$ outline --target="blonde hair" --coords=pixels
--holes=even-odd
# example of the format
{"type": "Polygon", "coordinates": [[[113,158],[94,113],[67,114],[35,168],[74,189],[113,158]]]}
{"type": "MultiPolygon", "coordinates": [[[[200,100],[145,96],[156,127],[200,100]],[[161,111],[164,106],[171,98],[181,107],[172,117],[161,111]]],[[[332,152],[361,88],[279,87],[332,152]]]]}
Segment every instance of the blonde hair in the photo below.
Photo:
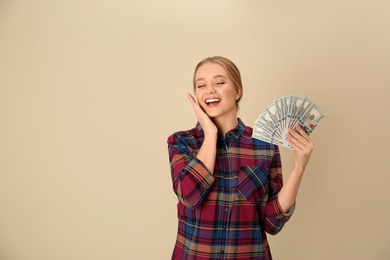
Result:
{"type": "Polygon", "coordinates": [[[236,89],[240,91],[240,96],[236,101],[237,112],[239,109],[239,103],[243,95],[243,89],[241,77],[240,73],[237,67],[233,62],[226,58],[221,56],[213,56],[205,59],[198,63],[195,69],[193,77],[193,88],[195,92],[196,86],[196,79],[195,77],[196,73],[201,66],[206,63],[213,63],[221,65],[227,72],[228,75],[230,79],[233,83],[236,89]]]}

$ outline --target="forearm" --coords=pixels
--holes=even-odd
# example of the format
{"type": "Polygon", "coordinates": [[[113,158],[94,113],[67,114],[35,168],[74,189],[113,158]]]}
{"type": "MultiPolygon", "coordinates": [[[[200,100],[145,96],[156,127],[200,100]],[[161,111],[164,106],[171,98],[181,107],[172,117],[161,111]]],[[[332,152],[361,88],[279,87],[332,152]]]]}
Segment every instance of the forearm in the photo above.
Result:
{"type": "Polygon", "coordinates": [[[289,176],[285,182],[282,188],[278,194],[278,200],[283,212],[288,212],[289,210],[294,204],[296,200],[300,185],[303,175],[304,171],[305,170],[301,167],[294,166],[289,176]]]}
{"type": "Polygon", "coordinates": [[[196,156],[196,158],[200,160],[205,166],[212,175],[213,175],[216,156],[216,146],[218,130],[216,126],[209,117],[197,103],[194,98],[191,94],[187,93],[187,97],[191,103],[193,107],[196,114],[198,120],[204,132],[204,140],[202,145],[196,156]]]}
{"type": "Polygon", "coordinates": [[[193,158],[188,164],[177,173],[176,169],[174,169],[173,188],[180,201],[186,206],[192,208],[196,207],[201,204],[203,200],[207,195],[208,191],[213,184],[215,180],[213,176],[202,162],[198,158],[193,158]]]}
{"type": "MultiPolygon", "coordinates": [[[[196,158],[195,149],[188,145],[187,139],[191,140],[194,137],[183,135],[184,136],[177,135],[173,135],[168,138],[168,144],[170,164],[174,191],[181,202],[186,206],[192,208],[196,207],[201,204],[215,180],[212,173],[200,159],[196,158]]],[[[207,158],[206,150],[208,142],[207,141],[203,147],[204,152],[200,154],[202,159],[202,154],[207,158]]]]}
{"type": "Polygon", "coordinates": [[[196,158],[200,160],[205,166],[212,175],[214,171],[214,169],[217,149],[216,146],[217,139],[217,135],[213,135],[209,135],[205,136],[205,138],[201,147],[196,156],[196,158]]]}
{"type": "Polygon", "coordinates": [[[303,175],[305,169],[307,165],[314,147],[314,144],[310,137],[305,133],[299,125],[296,126],[297,133],[291,129],[288,130],[288,139],[289,143],[293,146],[294,150],[294,162],[292,170],[282,189],[280,191],[278,195],[278,200],[283,212],[287,212],[294,204],[296,200],[299,188],[303,175]]]}

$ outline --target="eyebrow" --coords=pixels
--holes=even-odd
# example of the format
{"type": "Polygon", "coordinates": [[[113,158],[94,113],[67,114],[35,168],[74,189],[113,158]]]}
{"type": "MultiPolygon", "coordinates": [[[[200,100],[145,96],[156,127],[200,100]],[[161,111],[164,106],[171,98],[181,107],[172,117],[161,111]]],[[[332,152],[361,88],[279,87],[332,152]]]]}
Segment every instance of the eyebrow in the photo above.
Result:
{"type": "MultiPolygon", "coordinates": [[[[227,77],[223,75],[216,75],[212,78],[214,79],[217,78],[222,77],[226,79],[227,77]]],[[[201,80],[205,80],[205,78],[199,78],[194,82],[197,82],[201,80]]]]}

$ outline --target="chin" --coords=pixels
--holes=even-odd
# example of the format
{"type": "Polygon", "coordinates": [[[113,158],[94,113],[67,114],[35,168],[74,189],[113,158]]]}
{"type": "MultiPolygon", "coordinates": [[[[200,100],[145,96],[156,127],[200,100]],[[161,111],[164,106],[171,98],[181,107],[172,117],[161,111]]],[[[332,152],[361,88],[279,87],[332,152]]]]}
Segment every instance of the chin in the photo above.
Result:
{"type": "Polygon", "coordinates": [[[215,113],[208,113],[206,112],[207,115],[211,118],[215,118],[219,116],[219,114],[215,113]]]}

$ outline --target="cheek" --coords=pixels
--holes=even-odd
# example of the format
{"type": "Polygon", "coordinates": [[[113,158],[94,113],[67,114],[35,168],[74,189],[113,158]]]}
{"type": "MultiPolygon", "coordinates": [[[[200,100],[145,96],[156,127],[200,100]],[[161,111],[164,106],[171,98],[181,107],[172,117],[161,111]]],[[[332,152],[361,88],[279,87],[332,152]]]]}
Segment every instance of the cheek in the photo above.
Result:
{"type": "Polygon", "coordinates": [[[232,90],[230,90],[224,94],[228,97],[229,97],[229,100],[234,100],[232,99],[236,100],[237,94],[237,92],[232,90]]]}

